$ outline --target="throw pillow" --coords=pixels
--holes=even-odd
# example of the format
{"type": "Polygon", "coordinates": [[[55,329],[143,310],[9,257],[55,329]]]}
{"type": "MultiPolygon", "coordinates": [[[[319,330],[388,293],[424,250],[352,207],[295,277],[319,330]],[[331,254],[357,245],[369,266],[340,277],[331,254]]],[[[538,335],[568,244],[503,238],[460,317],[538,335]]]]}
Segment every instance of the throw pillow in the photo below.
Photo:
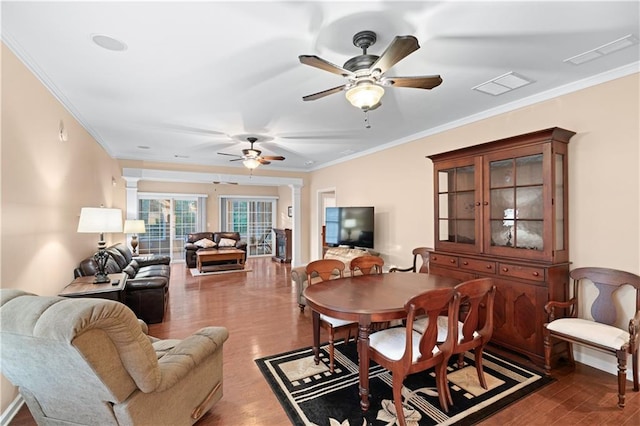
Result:
{"type": "Polygon", "coordinates": [[[218,245],[220,246],[218,247],[235,247],[236,243],[236,240],[232,239],[225,238],[221,238],[218,245]]]}
{"type": "Polygon", "coordinates": [[[215,242],[205,238],[202,239],[197,241],[193,244],[195,245],[202,248],[213,248],[216,246],[215,242]]]}

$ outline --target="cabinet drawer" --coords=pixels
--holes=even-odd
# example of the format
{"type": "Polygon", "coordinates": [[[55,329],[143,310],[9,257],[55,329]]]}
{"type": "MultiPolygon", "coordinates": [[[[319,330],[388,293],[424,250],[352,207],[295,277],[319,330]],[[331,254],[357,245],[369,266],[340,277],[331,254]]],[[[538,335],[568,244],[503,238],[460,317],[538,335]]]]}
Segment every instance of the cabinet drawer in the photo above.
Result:
{"type": "Polygon", "coordinates": [[[486,273],[495,273],[496,267],[496,263],[494,262],[475,259],[461,257],[459,260],[459,268],[464,269],[486,273]]]}
{"type": "Polygon", "coordinates": [[[430,263],[458,267],[458,257],[456,256],[451,256],[439,254],[432,254],[430,257],[430,263]]]}
{"type": "Polygon", "coordinates": [[[544,268],[529,267],[525,266],[504,263],[500,263],[498,273],[503,276],[507,276],[517,278],[537,281],[541,281],[541,282],[545,280],[545,272],[544,268]]]}

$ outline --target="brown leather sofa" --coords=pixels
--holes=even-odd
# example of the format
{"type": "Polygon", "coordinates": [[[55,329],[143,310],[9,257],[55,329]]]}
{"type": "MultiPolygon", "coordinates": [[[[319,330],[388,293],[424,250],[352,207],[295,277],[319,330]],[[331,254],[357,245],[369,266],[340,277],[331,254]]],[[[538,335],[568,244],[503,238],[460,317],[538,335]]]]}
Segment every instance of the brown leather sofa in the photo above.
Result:
{"type": "MultiPolygon", "coordinates": [[[[245,252],[244,259],[246,263],[246,257],[247,243],[241,239],[239,232],[199,232],[197,233],[191,233],[187,235],[185,245],[185,259],[188,268],[195,268],[197,263],[196,254],[197,250],[206,249],[198,246],[195,243],[203,239],[207,239],[214,242],[217,249],[223,249],[226,247],[217,247],[222,238],[235,240],[236,242],[235,246],[226,248],[236,248],[245,252]]],[[[213,262],[212,264],[219,263],[230,262],[228,261],[213,262]]]]}
{"type": "MultiPolygon", "coordinates": [[[[150,324],[162,322],[168,303],[170,276],[170,258],[166,256],[146,256],[134,257],[128,247],[121,242],[106,249],[110,256],[106,266],[107,273],[118,273],[125,272],[128,276],[124,291],[124,302],[140,319],[150,324]]],[[[74,272],[75,277],[96,275],[97,265],[92,256],[83,260],[74,272]]]]}

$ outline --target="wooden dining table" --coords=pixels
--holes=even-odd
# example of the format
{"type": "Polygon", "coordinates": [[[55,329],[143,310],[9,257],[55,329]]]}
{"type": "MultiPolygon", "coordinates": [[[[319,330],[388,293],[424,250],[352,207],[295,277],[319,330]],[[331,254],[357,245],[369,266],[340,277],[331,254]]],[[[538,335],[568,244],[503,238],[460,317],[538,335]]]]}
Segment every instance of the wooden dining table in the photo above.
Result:
{"type": "Polygon", "coordinates": [[[455,286],[461,282],[457,279],[429,274],[415,273],[386,273],[378,275],[366,275],[336,279],[316,283],[307,287],[304,292],[307,304],[312,310],[313,326],[313,348],[316,364],[319,364],[320,334],[320,313],[340,319],[358,322],[359,388],[360,402],[363,412],[369,409],[369,337],[371,324],[406,318],[404,306],[408,299],[420,293],[431,289],[455,286]]]}

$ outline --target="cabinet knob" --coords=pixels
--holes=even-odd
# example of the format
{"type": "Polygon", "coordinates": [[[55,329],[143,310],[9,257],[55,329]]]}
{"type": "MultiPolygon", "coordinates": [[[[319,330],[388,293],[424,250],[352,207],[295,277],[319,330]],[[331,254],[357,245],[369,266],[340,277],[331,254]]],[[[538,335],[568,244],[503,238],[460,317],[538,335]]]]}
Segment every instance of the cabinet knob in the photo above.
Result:
{"type": "Polygon", "coordinates": [[[537,276],[535,277],[539,276],[539,273],[538,272],[533,272],[533,276],[537,276]]]}
{"type": "Polygon", "coordinates": [[[488,264],[487,266],[486,264],[486,268],[490,270],[491,268],[492,270],[492,265],[488,264]]]}
{"type": "Polygon", "coordinates": [[[489,202],[488,201],[484,201],[483,204],[484,206],[488,206],[489,204],[489,202]]]}
{"type": "Polygon", "coordinates": [[[505,267],[503,267],[502,270],[504,272],[508,272],[509,269],[505,267]]]}
{"type": "Polygon", "coordinates": [[[475,204],[476,206],[480,206],[482,204],[480,202],[476,202],[475,204]]]}
{"type": "Polygon", "coordinates": [[[432,260],[436,261],[438,258],[437,256],[432,256],[432,260]]]}
{"type": "Polygon", "coordinates": [[[450,263],[454,264],[455,263],[455,259],[450,259],[450,263]]]}
{"type": "Polygon", "coordinates": [[[468,263],[469,262],[465,261],[464,260],[463,265],[468,265],[468,263]]]}

